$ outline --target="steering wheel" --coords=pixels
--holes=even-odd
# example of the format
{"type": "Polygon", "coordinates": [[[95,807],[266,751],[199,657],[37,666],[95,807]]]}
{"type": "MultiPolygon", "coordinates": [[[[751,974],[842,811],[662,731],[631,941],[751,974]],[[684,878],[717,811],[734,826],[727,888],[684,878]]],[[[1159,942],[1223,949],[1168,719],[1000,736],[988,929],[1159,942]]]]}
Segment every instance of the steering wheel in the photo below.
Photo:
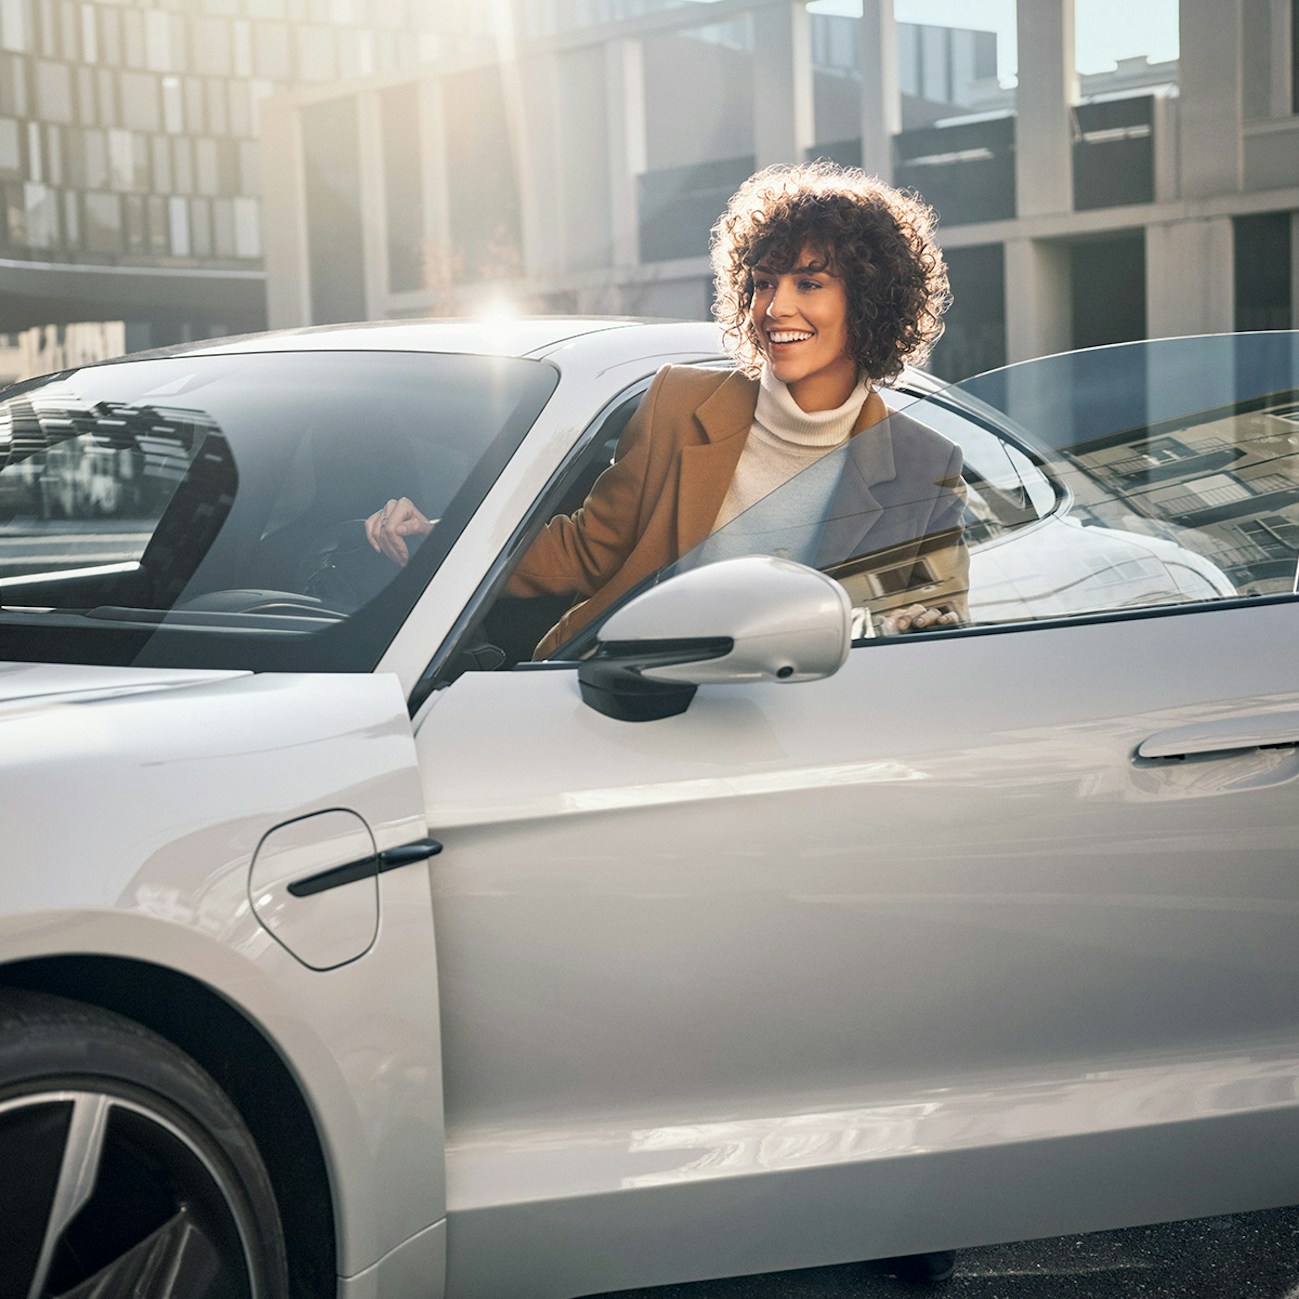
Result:
{"type": "Polygon", "coordinates": [[[289,584],[292,589],[319,600],[327,607],[345,613],[352,613],[378,594],[398,573],[397,567],[370,546],[362,519],[353,519],[323,527],[313,535],[297,561],[289,584]]]}

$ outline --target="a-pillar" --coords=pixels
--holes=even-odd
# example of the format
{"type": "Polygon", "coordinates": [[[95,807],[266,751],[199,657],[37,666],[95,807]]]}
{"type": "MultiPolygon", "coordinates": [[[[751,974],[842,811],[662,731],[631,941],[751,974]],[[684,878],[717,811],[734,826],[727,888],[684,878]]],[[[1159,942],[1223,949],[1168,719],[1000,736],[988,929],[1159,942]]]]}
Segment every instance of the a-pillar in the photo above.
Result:
{"type": "Polygon", "coordinates": [[[1180,0],[1179,9],[1179,169],[1182,197],[1193,199],[1234,193],[1242,188],[1243,158],[1242,28],[1240,0],[1180,0]]]}
{"type": "Polygon", "coordinates": [[[1072,296],[1070,252],[1067,243],[1021,238],[1007,241],[1005,251],[1006,345],[1008,362],[1012,363],[1068,350],[1072,345],[1072,296]]]}
{"type": "Polygon", "coordinates": [[[1149,225],[1146,230],[1147,336],[1151,338],[1233,331],[1235,304],[1233,234],[1231,218],[1227,217],[1149,225]]]}
{"type": "Polygon", "coordinates": [[[753,114],[755,154],[758,168],[777,163],[800,163],[815,143],[814,112],[814,87],[811,54],[810,21],[805,0],[777,0],[755,7],[752,16],[754,41],[753,114]]]}
{"type": "Polygon", "coordinates": [[[894,12],[894,0],[863,0],[863,10],[858,31],[858,41],[861,93],[861,133],[862,167],[867,172],[889,182],[893,181],[894,161],[894,137],[901,131],[901,103],[898,72],[897,28],[894,12]]]}
{"type": "Polygon", "coordinates": [[[1017,0],[1018,75],[1015,157],[1017,215],[1022,216],[1071,211],[1073,206],[1073,107],[1077,99],[1074,11],[1074,0],[1017,0]]]}

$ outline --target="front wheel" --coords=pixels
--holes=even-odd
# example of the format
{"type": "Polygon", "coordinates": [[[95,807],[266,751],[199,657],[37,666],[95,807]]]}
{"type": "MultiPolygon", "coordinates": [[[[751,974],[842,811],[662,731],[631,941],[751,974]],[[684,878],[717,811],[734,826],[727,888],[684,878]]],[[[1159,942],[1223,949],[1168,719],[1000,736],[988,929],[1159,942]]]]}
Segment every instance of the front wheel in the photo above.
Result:
{"type": "Polygon", "coordinates": [[[272,1188],[252,1139],[230,1100],[194,1061],[161,1038],[126,1018],[74,1002],[29,992],[0,992],[0,1231],[0,1299],[104,1299],[125,1294],[146,1299],[286,1299],[285,1248],[272,1188]]]}

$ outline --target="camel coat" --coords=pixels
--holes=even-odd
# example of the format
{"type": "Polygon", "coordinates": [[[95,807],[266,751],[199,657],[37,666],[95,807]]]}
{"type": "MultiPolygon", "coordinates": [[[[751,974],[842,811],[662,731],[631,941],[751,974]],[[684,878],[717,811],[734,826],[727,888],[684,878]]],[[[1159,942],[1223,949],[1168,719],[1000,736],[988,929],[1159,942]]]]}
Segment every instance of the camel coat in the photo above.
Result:
{"type": "MultiPolygon", "coordinates": [[[[725,497],[753,421],[760,385],[738,372],[669,365],[660,371],[623,433],[612,465],[599,477],[581,509],[547,524],[512,575],[508,589],[511,595],[573,594],[581,597],[537,647],[536,659],[548,656],[642,581],[675,561],[707,538],[725,497]]],[[[818,542],[817,565],[824,568],[864,553],[941,533],[958,538],[940,563],[945,572],[964,571],[966,556],[958,536],[963,499],[960,448],[931,429],[896,413],[872,425],[879,412],[878,398],[865,404],[852,432],[872,426],[870,435],[853,439],[818,542]]]]}

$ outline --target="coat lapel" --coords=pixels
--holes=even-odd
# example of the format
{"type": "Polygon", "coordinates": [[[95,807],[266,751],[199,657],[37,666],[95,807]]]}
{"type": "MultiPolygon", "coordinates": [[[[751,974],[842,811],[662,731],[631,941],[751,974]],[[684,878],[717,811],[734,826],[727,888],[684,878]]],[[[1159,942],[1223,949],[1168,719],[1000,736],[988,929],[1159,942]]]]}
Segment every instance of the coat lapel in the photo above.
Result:
{"type": "Polygon", "coordinates": [[[735,371],[695,410],[694,416],[707,441],[684,447],[681,452],[681,469],[677,505],[677,554],[684,555],[707,537],[721,507],[752,425],[758,393],[758,383],[735,371]]]}
{"type": "Polygon", "coordinates": [[[879,484],[893,480],[896,476],[891,419],[886,418],[863,430],[857,428],[843,453],[844,465],[828,507],[826,520],[818,542],[817,566],[834,563],[864,552],[863,538],[883,515],[883,508],[872,490],[879,484]]]}

